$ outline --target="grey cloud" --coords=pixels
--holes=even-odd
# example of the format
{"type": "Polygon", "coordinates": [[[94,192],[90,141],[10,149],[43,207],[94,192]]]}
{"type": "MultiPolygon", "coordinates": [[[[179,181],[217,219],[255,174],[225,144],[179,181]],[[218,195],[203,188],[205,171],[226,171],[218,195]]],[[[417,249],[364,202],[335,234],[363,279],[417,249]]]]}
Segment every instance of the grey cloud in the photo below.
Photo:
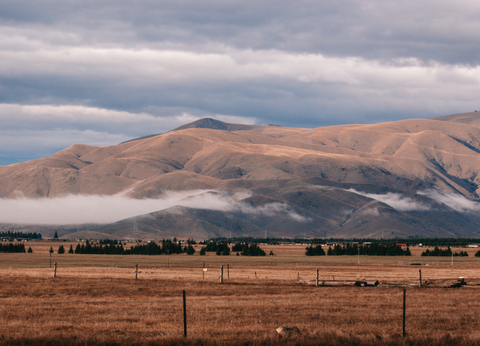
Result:
{"type": "MultiPolygon", "coordinates": [[[[221,2],[213,1],[171,1],[134,3],[127,1],[71,1],[30,2],[26,1],[4,2],[0,5],[0,19],[11,25],[57,27],[59,31],[65,32],[63,44],[126,45],[133,47],[154,47],[160,44],[169,47],[187,47],[202,51],[212,49],[215,45],[235,47],[241,49],[276,49],[293,52],[320,53],[335,56],[360,56],[372,59],[389,59],[401,57],[417,57],[425,61],[433,60],[451,63],[478,64],[478,48],[480,39],[476,33],[480,30],[478,4],[471,1],[402,1],[390,2],[345,0],[341,1],[282,1],[237,1],[221,2]]],[[[62,41],[58,34],[42,38],[57,42],[62,41]]]]}

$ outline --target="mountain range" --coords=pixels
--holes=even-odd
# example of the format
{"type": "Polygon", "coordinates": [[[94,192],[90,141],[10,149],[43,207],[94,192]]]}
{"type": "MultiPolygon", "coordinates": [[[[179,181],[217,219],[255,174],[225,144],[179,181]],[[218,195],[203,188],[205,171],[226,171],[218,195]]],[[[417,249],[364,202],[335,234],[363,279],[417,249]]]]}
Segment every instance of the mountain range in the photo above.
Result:
{"type": "Polygon", "coordinates": [[[414,119],[369,125],[343,125],[310,129],[273,126],[230,124],[212,119],[202,119],[166,133],[138,138],[116,145],[104,147],[76,144],[46,158],[0,167],[0,193],[2,201],[59,200],[68,196],[106,196],[135,201],[162,201],[162,206],[107,222],[95,222],[86,217],[84,222],[14,222],[0,219],[0,230],[19,230],[38,231],[48,238],[56,231],[64,238],[162,239],[170,237],[204,239],[215,237],[317,237],[366,238],[421,237],[480,237],[480,175],[480,113],[473,112],[429,119],[414,119]]]}

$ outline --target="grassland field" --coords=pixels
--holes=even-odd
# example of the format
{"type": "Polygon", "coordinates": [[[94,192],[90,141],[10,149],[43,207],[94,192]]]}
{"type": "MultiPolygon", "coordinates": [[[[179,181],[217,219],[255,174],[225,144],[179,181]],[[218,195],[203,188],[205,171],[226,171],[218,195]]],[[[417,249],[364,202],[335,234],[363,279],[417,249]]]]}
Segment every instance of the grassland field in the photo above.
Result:
{"type": "Polygon", "coordinates": [[[0,254],[0,345],[7,345],[237,345],[371,345],[480,345],[480,258],[473,257],[478,249],[452,248],[453,252],[468,251],[469,257],[448,257],[420,257],[423,248],[411,248],[412,256],[391,257],[385,256],[331,256],[305,257],[305,245],[260,245],[268,253],[273,250],[274,256],[258,257],[199,255],[200,246],[196,246],[197,252],[190,257],[185,254],[165,256],[56,254],[60,243],[67,251],[71,243],[75,247],[77,242],[26,242],[26,248],[31,246],[34,253],[0,254]],[[314,280],[318,268],[320,280],[379,280],[378,287],[317,287],[299,284],[299,280],[314,280]],[[279,337],[274,329],[280,326],[297,326],[303,335],[292,337],[279,337]],[[186,293],[188,337],[183,337],[183,289],[186,293]],[[402,337],[403,297],[406,288],[406,337],[402,337]],[[445,288],[464,277],[468,285],[459,288],[445,288]],[[224,283],[220,284],[220,268],[224,265],[224,283]],[[426,285],[419,287],[419,269],[426,285]],[[50,246],[54,249],[50,265],[50,246]],[[56,278],[52,273],[57,262],[56,278]],[[139,267],[135,280],[135,264],[139,267]]]}

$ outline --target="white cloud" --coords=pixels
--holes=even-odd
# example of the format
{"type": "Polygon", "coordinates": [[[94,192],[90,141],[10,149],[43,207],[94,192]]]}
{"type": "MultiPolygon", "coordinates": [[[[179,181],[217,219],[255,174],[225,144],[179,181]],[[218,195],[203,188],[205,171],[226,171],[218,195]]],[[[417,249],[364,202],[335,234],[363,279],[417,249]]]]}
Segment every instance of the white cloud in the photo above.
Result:
{"type": "MultiPolygon", "coordinates": [[[[136,113],[93,107],[73,105],[28,105],[0,103],[0,119],[2,123],[2,131],[11,129],[16,130],[35,130],[88,129],[103,130],[107,133],[129,135],[146,135],[165,132],[177,127],[197,120],[202,117],[185,112],[176,115],[166,116],[155,116],[146,112],[136,113]]],[[[256,119],[237,116],[217,114],[212,116],[222,121],[249,124],[254,124],[256,119]]]]}
{"type": "Polygon", "coordinates": [[[469,86],[480,84],[480,68],[476,66],[443,64],[433,61],[427,63],[415,58],[396,58],[388,61],[347,56],[343,57],[329,56],[319,53],[301,53],[287,52],[273,49],[265,50],[238,49],[226,47],[215,52],[204,53],[195,51],[154,49],[77,47],[57,46],[38,49],[34,47],[26,51],[3,49],[2,54],[2,63],[0,67],[0,75],[11,77],[33,76],[68,77],[87,79],[102,77],[110,82],[120,80],[133,86],[141,84],[150,86],[199,82],[214,83],[239,82],[261,78],[273,78],[289,79],[304,83],[316,83],[320,82],[339,83],[354,87],[365,88],[379,92],[388,87],[390,91],[405,88],[418,91],[420,87],[425,95],[434,95],[441,90],[446,93],[445,84],[469,86]]]}
{"type": "MultiPolygon", "coordinates": [[[[425,196],[440,204],[443,204],[458,212],[464,213],[467,212],[480,212],[480,202],[470,200],[462,195],[437,188],[435,189],[429,189],[422,191],[418,191],[417,194],[420,195],[425,196]]],[[[376,194],[363,192],[353,189],[349,189],[345,191],[351,192],[379,201],[384,203],[399,211],[429,211],[435,208],[431,205],[427,205],[422,202],[413,200],[413,198],[407,197],[399,193],[376,194]]]]}
{"type": "Polygon", "coordinates": [[[444,190],[437,188],[439,189],[431,189],[423,191],[418,192],[418,194],[426,196],[432,199],[441,204],[444,204],[458,212],[480,212],[480,202],[470,200],[463,196],[452,192],[448,192],[444,190]]]}
{"type": "Polygon", "coordinates": [[[349,189],[345,191],[347,191],[361,195],[384,203],[399,211],[427,211],[431,209],[431,207],[421,202],[413,200],[412,198],[404,196],[404,195],[397,193],[376,194],[363,192],[353,189],[349,189]]]}
{"type": "Polygon", "coordinates": [[[136,216],[163,210],[177,206],[199,209],[215,210],[227,212],[241,212],[247,214],[274,216],[280,214],[284,214],[299,222],[309,221],[297,213],[286,204],[272,203],[257,207],[253,207],[240,201],[250,194],[246,193],[231,195],[227,193],[202,190],[178,192],[165,191],[163,198],[155,199],[130,199],[121,194],[116,196],[78,195],[71,195],[63,197],[34,199],[28,199],[19,195],[14,199],[0,199],[0,223],[63,225],[61,224],[110,223],[136,216]]]}

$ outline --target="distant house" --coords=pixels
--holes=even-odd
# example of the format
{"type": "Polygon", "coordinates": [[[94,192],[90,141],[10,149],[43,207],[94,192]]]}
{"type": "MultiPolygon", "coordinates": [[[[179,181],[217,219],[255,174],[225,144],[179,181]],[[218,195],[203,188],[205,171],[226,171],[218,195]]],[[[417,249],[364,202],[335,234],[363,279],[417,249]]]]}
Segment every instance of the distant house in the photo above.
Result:
{"type": "Polygon", "coordinates": [[[406,249],[407,251],[407,244],[403,244],[397,243],[396,245],[401,247],[401,249],[405,251],[406,249]]]}

